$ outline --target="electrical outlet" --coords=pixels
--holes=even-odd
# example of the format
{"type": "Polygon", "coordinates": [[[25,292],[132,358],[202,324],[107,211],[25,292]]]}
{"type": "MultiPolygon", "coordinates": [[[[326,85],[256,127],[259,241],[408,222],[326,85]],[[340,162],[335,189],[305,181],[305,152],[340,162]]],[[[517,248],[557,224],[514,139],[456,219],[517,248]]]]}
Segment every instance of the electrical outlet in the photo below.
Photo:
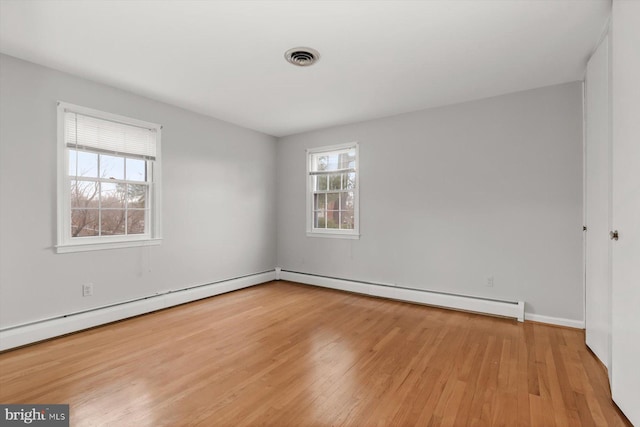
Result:
{"type": "Polygon", "coordinates": [[[489,276],[487,279],[486,286],[489,287],[493,287],[494,285],[494,276],[489,276]]]}
{"type": "Polygon", "coordinates": [[[89,284],[84,284],[82,287],[82,293],[83,297],[92,296],[93,294],[93,286],[95,286],[91,283],[87,283],[89,284]]]}

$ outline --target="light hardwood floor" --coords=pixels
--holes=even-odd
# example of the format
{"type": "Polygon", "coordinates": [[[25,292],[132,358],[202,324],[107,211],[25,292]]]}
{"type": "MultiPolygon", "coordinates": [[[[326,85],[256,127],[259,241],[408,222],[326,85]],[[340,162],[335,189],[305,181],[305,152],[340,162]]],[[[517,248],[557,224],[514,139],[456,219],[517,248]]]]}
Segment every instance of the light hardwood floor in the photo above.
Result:
{"type": "Polygon", "coordinates": [[[604,370],[585,346],[582,331],[414,305],[283,282],[273,282],[104,326],[0,354],[0,403],[70,403],[72,426],[106,425],[113,426],[241,426],[245,425],[310,426],[350,425],[355,426],[502,425],[509,426],[630,425],[612,403],[604,370]]]}

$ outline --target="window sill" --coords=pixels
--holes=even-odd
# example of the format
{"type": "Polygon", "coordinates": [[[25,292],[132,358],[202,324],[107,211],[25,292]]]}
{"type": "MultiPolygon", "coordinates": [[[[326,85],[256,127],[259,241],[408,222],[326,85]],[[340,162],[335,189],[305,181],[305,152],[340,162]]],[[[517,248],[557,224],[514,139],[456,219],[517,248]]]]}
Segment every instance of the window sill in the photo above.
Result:
{"type": "Polygon", "coordinates": [[[356,240],[360,238],[360,234],[352,234],[332,233],[326,232],[322,233],[318,232],[307,232],[307,237],[313,237],[330,238],[347,239],[351,239],[356,240]]]}
{"type": "Polygon", "coordinates": [[[104,242],[84,243],[74,243],[62,245],[57,245],[55,248],[57,254],[64,253],[80,252],[113,249],[123,248],[160,245],[163,240],[158,238],[156,239],[135,240],[104,242]]]}

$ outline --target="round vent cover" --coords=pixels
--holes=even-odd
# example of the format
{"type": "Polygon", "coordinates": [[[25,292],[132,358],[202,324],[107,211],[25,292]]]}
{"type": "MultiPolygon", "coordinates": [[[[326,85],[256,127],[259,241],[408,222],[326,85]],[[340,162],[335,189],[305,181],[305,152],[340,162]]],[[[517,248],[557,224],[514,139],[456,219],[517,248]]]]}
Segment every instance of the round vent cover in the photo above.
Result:
{"type": "Polygon", "coordinates": [[[309,66],[315,63],[320,57],[319,53],[315,49],[304,47],[296,47],[289,50],[285,52],[285,59],[289,62],[297,66],[309,66]]]}

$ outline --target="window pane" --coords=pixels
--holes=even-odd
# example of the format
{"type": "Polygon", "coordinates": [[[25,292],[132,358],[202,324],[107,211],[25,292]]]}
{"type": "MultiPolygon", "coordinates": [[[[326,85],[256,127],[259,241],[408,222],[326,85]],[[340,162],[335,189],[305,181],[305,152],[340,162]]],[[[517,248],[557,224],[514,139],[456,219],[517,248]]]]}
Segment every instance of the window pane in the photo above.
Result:
{"type": "Polygon", "coordinates": [[[68,167],[69,165],[69,176],[76,176],[76,171],[77,163],[76,165],[77,157],[77,151],[75,150],[69,149],[68,151],[69,155],[68,162],[69,162],[68,167]]]}
{"type": "Polygon", "coordinates": [[[143,182],[146,181],[146,161],[137,159],[126,158],[126,179],[130,181],[139,181],[143,182]]]}
{"type": "Polygon", "coordinates": [[[341,162],[341,168],[355,168],[355,157],[356,159],[355,149],[352,149],[347,152],[343,154],[342,153],[341,162]]]}
{"type": "Polygon", "coordinates": [[[318,211],[314,212],[314,228],[326,228],[325,213],[325,211],[318,211]]]}
{"type": "Polygon", "coordinates": [[[340,193],[340,209],[343,210],[353,209],[354,207],[354,192],[350,191],[346,192],[340,193]]]}
{"type": "Polygon", "coordinates": [[[352,157],[350,157],[348,152],[344,152],[339,154],[338,168],[343,169],[345,169],[351,167],[350,165],[352,157]]]}
{"type": "Polygon", "coordinates": [[[127,210],[127,234],[143,234],[145,231],[145,226],[146,210],[140,209],[136,209],[132,210],[127,210]]]}
{"type": "Polygon", "coordinates": [[[353,210],[349,211],[341,211],[340,216],[341,214],[341,223],[340,228],[343,229],[354,229],[354,214],[353,210]]]}
{"type": "Polygon", "coordinates": [[[97,236],[99,231],[98,226],[98,221],[99,215],[97,209],[73,209],[71,212],[71,236],[74,237],[93,236],[97,236]]]}
{"type": "Polygon", "coordinates": [[[327,193],[327,209],[330,210],[339,210],[339,194],[341,193],[327,193]]]}
{"type": "Polygon", "coordinates": [[[329,190],[340,190],[341,188],[341,174],[333,174],[329,175],[329,190]]]}
{"type": "Polygon", "coordinates": [[[77,176],[89,177],[98,178],[98,155],[94,153],[82,151],[77,151],[77,176]]]}
{"type": "Polygon", "coordinates": [[[340,212],[338,211],[326,211],[326,220],[327,228],[332,229],[337,229],[339,228],[340,220],[340,212]]]}
{"type": "Polygon", "coordinates": [[[345,189],[347,188],[348,180],[348,174],[346,173],[342,173],[341,176],[341,189],[345,189]]]}
{"type": "Polygon", "coordinates": [[[102,178],[124,180],[124,158],[120,157],[104,155],[100,155],[100,177],[102,178]]]}
{"type": "Polygon", "coordinates": [[[351,189],[355,188],[356,180],[356,176],[355,172],[351,172],[346,174],[346,183],[344,187],[346,189],[351,189]]]}
{"type": "Polygon", "coordinates": [[[313,210],[322,210],[326,208],[326,194],[322,193],[323,194],[315,194],[314,197],[314,203],[313,210]]]}
{"type": "Polygon", "coordinates": [[[315,190],[320,191],[328,190],[327,189],[327,176],[321,175],[323,176],[315,176],[315,190]]]}
{"type": "Polygon", "coordinates": [[[91,181],[73,180],[71,183],[70,199],[71,204],[71,208],[98,208],[99,206],[98,194],[99,184],[91,181]]]}
{"type": "Polygon", "coordinates": [[[312,169],[315,171],[322,171],[327,169],[328,163],[328,156],[322,155],[314,155],[313,158],[313,165],[312,169]]]}
{"type": "Polygon", "coordinates": [[[348,168],[355,168],[355,149],[350,149],[348,150],[340,150],[328,152],[312,154],[311,171],[329,171],[348,168]]]}
{"type": "Polygon", "coordinates": [[[339,163],[339,155],[335,153],[330,154],[332,155],[327,156],[328,158],[328,163],[327,170],[335,170],[340,167],[339,166],[338,161],[339,163]]]}
{"type": "Polygon", "coordinates": [[[148,187],[147,185],[127,184],[127,208],[145,208],[146,204],[148,187]]]}
{"type": "Polygon", "coordinates": [[[120,235],[125,233],[125,209],[102,209],[101,212],[101,235],[120,235]]]}
{"type": "Polygon", "coordinates": [[[126,184],[108,183],[100,183],[101,191],[101,208],[118,208],[122,209],[125,207],[126,191],[126,184]]]}

